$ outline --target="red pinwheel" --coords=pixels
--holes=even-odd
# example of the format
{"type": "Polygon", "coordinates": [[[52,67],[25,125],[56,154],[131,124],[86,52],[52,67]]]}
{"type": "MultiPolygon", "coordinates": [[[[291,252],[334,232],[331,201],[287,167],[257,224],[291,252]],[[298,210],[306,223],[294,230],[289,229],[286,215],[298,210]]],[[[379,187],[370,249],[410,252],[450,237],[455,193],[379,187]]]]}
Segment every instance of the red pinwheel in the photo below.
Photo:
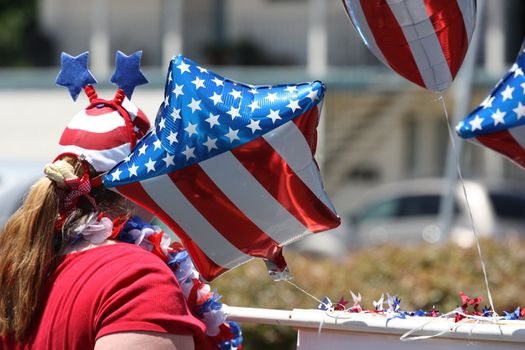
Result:
{"type": "Polygon", "coordinates": [[[344,299],[344,298],[342,295],[341,297],[337,303],[336,304],[335,303],[334,310],[339,311],[344,311],[346,308],[347,303],[348,305],[348,301],[344,299]]]}
{"type": "Polygon", "coordinates": [[[466,317],[463,315],[471,315],[480,316],[483,314],[482,313],[479,309],[481,301],[482,301],[482,297],[480,296],[474,298],[470,298],[461,291],[460,290],[461,306],[462,314],[457,313],[455,319],[455,323],[466,317]],[[468,311],[468,306],[472,305],[473,309],[473,313],[468,311]]]}
{"type": "Polygon", "coordinates": [[[427,89],[440,92],[445,90],[449,87],[457,73],[464,59],[475,26],[476,14],[476,0],[429,0],[421,1],[399,0],[343,0],[346,11],[362,40],[377,58],[405,78],[427,89]]]}

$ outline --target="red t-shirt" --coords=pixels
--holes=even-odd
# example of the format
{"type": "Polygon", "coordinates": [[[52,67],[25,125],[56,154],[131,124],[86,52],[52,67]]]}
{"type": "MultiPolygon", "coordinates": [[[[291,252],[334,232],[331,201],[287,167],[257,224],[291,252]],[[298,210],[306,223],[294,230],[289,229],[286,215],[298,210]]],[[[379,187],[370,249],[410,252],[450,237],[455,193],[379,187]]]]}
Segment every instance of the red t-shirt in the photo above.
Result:
{"type": "Polygon", "coordinates": [[[147,331],[176,334],[193,335],[197,349],[207,347],[204,334],[205,328],[204,324],[193,316],[188,308],[183,295],[173,273],[161,259],[133,244],[119,243],[99,247],[65,256],[47,283],[35,323],[26,342],[17,344],[11,337],[0,337],[1,349],[93,349],[97,339],[111,333],[131,331],[147,331]]]}

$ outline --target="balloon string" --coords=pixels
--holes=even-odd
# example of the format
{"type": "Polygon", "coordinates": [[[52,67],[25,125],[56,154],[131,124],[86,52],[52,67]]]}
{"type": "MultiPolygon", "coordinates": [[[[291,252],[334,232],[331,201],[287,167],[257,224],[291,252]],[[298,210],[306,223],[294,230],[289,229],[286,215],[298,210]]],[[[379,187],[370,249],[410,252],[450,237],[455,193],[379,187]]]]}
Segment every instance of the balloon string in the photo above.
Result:
{"type": "Polygon", "coordinates": [[[462,176],[458,152],[456,146],[454,135],[452,131],[444,97],[443,94],[438,98],[441,102],[446,119],[446,122],[448,130],[455,159],[458,177],[460,181],[463,193],[466,203],[470,221],[471,228],[474,235],[478,254],[480,261],[484,278],[485,285],[489,301],[491,307],[495,316],[497,316],[496,310],[494,306],[492,297],[489,285],[487,272],[482,254],[478,236],[477,232],[474,225],[474,221],[470,204],[468,197],[464,180],[462,176]]]}
{"type": "Polygon", "coordinates": [[[315,300],[319,303],[329,307],[329,305],[327,305],[316,297],[307,291],[290,280],[281,280],[288,283],[306,295],[315,300]]]}

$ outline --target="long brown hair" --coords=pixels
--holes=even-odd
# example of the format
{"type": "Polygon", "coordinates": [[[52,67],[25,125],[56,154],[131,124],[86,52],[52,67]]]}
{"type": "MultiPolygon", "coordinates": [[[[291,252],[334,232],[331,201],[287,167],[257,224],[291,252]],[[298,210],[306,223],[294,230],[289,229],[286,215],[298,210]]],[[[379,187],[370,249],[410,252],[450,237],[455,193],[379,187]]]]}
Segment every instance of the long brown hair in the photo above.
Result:
{"type": "MultiPolygon", "coordinates": [[[[55,269],[60,255],[68,244],[76,227],[84,223],[89,216],[102,212],[111,219],[129,217],[131,209],[127,200],[115,193],[101,187],[92,189],[91,194],[98,206],[94,209],[90,202],[84,198],[80,198],[76,208],[65,221],[61,234],[56,232],[55,226],[60,208],[60,201],[64,192],[55,183],[47,178],[42,178],[32,186],[22,206],[10,217],[0,235],[0,337],[11,333],[17,341],[22,341],[27,334],[35,317],[43,286],[55,269]]],[[[82,170],[77,171],[78,176],[82,176],[82,170]]]]}
{"type": "Polygon", "coordinates": [[[32,186],[22,206],[10,217],[0,235],[0,335],[13,334],[16,339],[21,339],[29,328],[37,307],[38,298],[41,288],[51,269],[56,255],[54,244],[55,237],[54,233],[59,203],[59,199],[55,185],[48,178],[42,178],[32,186]]]}

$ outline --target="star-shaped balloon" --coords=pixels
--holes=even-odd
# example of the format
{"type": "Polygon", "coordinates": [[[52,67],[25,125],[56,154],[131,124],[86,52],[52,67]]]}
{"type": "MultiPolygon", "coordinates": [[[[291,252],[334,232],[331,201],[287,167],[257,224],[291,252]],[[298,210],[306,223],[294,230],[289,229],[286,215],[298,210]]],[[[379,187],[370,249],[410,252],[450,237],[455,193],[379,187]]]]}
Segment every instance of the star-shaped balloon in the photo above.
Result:
{"type": "Polygon", "coordinates": [[[138,51],[128,56],[120,51],[117,51],[116,56],[115,71],[111,78],[111,82],[115,84],[125,92],[126,96],[130,99],[136,86],[149,83],[148,81],[140,69],[140,63],[142,55],[142,51],[138,51]]]}
{"type": "Polygon", "coordinates": [[[75,102],[83,88],[88,85],[97,83],[96,79],[92,75],[87,66],[89,53],[85,52],[77,56],[72,56],[62,51],[61,58],[61,69],[56,79],[56,84],[68,88],[69,91],[72,97],[75,102]]]}
{"type": "Polygon", "coordinates": [[[525,52],[525,40],[520,53],[511,68],[502,78],[487,97],[467,116],[456,126],[456,131],[460,137],[489,148],[504,155],[523,168],[525,168],[525,52]]]}
{"type": "Polygon", "coordinates": [[[180,237],[202,276],[209,281],[226,271],[255,257],[271,262],[270,276],[283,279],[286,274],[286,263],[281,253],[282,247],[306,235],[331,229],[339,225],[340,220],[324,190],[319,170],[314,158],[320,105],[326,87],[318,81],[308,83],[256,86],[234,81],[219,75],[182,56],[173,57],[167,76],[165,92],[155,123],[155,128],[138,142],[131,154],[104,177],[104,186],[110,187],[154,213],[180,237]]]}

